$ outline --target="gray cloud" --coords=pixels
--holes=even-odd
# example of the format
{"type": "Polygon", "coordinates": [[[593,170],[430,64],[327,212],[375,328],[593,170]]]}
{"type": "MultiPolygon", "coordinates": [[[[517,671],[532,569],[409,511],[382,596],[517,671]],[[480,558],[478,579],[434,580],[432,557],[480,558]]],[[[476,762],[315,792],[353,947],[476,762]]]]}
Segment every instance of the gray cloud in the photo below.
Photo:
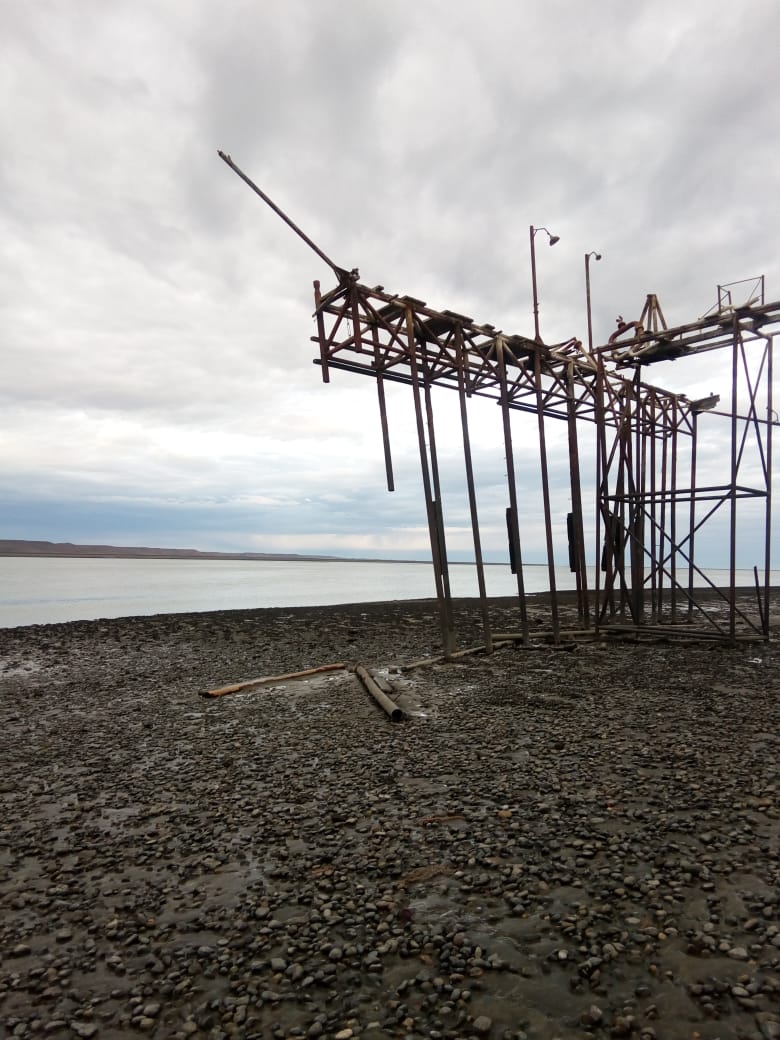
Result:
{"type": "MultiPolygon", "coordinates": [[[[714,303],[715,284],[764,272],[772,299],[780,279],[774,244],[780,222],[772,165],[780,115],[774,52],[779,18],[774,0],[756,0],[746,12],[721,2],[653,5],[488,2],[370,5],[348,2],[212,5],[204,3],[101,3],[79,0],[66,8],[21,4],[6,12],[0,118],[6,150],[0,173],[0,318],[4,378],[0,384],[0,535],[241,548],[279,547],[287,536],[296,549],[396,550],[426,541],[411,403],[403,387],[391,389],[390,408],[398,491],[386,495],[373,384],[338,372],[326,388],[313,365],[312,279],[332,280],[329,270],[217,159],[222,147],[340,264],[360,267],[364,279],[519,333],[532,330],[527,226],[545,224],[562,237],[553,251],[537,240],[542,330],[547,339],[585,338],[583,254],[597,248],[605,259],[592,267],[594,331],[600,343],[610,335],[617,313],[637,318],[648,290],[658,293],[670,325],[694,319],[714,303]]],[[[472,423],[480,500],[490,552],[504,554],[505,463],[497,408],[474,405],[472,423]]],[[[458,544],[468,544],[457,399],[443,393],[436,405],[446,517],[458,544]]],[[[725,360],[710,355],[648,376],[673,390],[720,393],[730,380],[725,360]]],[[[518,480],[525,493],[529,545],[540,545],[537,458],[532,426],[518,418],[518,480]]],[[[549,430],[557,538],[566,512],[568,475],[564,431],[549,430]]],[[[702,466],[718,467],[721,435],[715,431],[702,451],[702,466]]]]}

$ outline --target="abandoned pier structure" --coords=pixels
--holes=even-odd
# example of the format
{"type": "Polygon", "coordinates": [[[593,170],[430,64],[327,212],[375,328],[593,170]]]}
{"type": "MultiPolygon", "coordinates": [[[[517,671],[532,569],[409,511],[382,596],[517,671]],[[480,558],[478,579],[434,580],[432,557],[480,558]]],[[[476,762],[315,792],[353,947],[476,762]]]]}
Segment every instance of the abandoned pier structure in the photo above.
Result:
{"type": "Polygon", "coordinates": [[[580,627],[617,632],[672,633],[730,640],[767,637],[770,570],[772,387],[772,331],[780,321],[780,303],[764,303],[762,278],[756,281],[757,293],[739,305],[732,302],[736,288],[719,287],[718,303],[711,313],[688,325],[668,329],[656,297],[649,295],[639,321],[622,323],[607,345],[588,351],[576,338],[553,346],[523,335],[509,335],[450,310],[438,311],[409,296],[394,296],[342,272],[338,287],[324,294],[315,282],[315,314],[323,380],[336,368],[372,377],[376,383],[389,491],[394,485],[384,388],[388,380],[408,385],[413,398],[428,523],[445,652],[455,648],[431,390],[446,387],[459,395],[464,459],[486,645],[491,644],[469,430],[468,401],[475,396],[495,399],[501,410],[507,474],[507,523],[510,558],[517,578],[520,633],[523,642],[529,638],[512,430],[512,412],[532,412],[537,420],[550,592],[550,628],[553,640],[561,639],[553,552],[546,428],[549,420],[566,423],[572,510],[568,517],[570,564],[576,578],[580,627]],[[691,400],[643,381],[643,371],[654,363],[716,350],[730,352],[732,387],[723,411],[714,409],[719,399],[691,400]],[[589,588],[577,427],[583,419],[596,424],[596,543],[592,550],[596,579],[589,588]],[[737,534],[743,503],[751,501],[750,519],[754,530],[759,509],[761,537],[754,541],[755,610],[737,605],[737,534]],[[725,424],[729,450],[720,484],[696,482],[699,430],[704,421],[725,424]],[[716,516],[726,534],[729,581],[714,583],[695,559],[696,536],[716,516]],[[714,589],[722,605],[715,610],[699,601],[700,589],[714,589]]]}
{"type": "Polygon", "coordinates": [[[469,403],[476,398],[490,398],[500,410],[507,484],[506,515],[509,558],[518,584],[518,641],[529,643],[529,621],[523,571],[524,506],[516,478],[513,418],[520,411],[534,416],[541,478],[541,505],[549,583],[549,637],[556,643],[572,631],[562,632],[555,572],[551,479],[548,433],[551,422],[566,424],[570,510],[567,516],[569,563],[576,580],[579,632],[687,637],[727,641],[769,638],[769,620],[773,428],[778,424],[772,401],[772,341],[780,320],[780,302],[766,303],[763,277],[718,288],[716,303],[708,313],[689,324],[668,328],[656,296],[649,295],[638,320],[623,322],[605,345],[585,347],[577,338],[549,345],[538,336],[511,335],[451,310],[435,310],[420,300],[361,284],[358,272],[337,267],[223,152],[219,155],[332,269],[337,285],[325,291],[314,282],[317,359],[325,383],[334,369],[371,377],[376,385],[388,491],[395,488],[385,392],[386,383],[406,384],[412,397],[444,653],[451,654],[456,647],[434,414],[434,390],[449,389],[458,395],[466,485],[486,647],[493,647],[469,425],[469,403]],[[716,352],[730,361],[731,385],[719,395],[696,399],[662,389],[643,377],[656,363],[716,352]],[[748,530],[754,591],[749,609],[738,595],[738,547],[748,530]],[[697,545],[715,528],[721,558],[717,581],[696,558],[697,545]],[[587,438],[589,482],[582,481],[580,431],[590,423],[596,436],[587,438]],[[700,466],[700,446],[714,440],[721,446],[714,482],[712,460],[700,466]],[[585,509],[596,521],[586,539],[585,509]]]}

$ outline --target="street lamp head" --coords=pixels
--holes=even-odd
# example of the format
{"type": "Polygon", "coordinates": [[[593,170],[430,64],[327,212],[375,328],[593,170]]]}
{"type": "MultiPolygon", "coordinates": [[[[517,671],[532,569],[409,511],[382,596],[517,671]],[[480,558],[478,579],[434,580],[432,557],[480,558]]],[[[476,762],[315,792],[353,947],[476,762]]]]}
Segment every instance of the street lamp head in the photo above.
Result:
{"type": "Polygon", "coordinates": [[[599,262],[602,258],[602,254],[592,251],[586,254],[586,258],[594,257],[599,262]]]}
{"type": "Polygon", "coordinates": [[[552,246],[556,244],[560,239],[560,237],[551,233],[546,227],[534,227],[532,224],[531,229],[531,240],[533,240],[538,232],[543,231],[548,235],[549,245],[552,246]]]}

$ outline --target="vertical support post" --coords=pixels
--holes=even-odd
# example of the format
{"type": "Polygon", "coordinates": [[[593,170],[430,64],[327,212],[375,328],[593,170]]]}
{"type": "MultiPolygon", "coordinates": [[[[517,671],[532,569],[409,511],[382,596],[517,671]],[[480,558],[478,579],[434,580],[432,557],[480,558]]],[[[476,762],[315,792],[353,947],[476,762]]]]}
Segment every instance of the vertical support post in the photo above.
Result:
{"type": "Polygon", "coordinates": [[[651,616],[654,623],[658,620],[658,600],[657,596],[659,559],[658,558],[658,540],[657,535],[659,507],[657,497],[657,485],[656,481],[657,465],[658,415],[658,403],[655,389],[651,388],[649,393],[648,406],[650,410],[648,419],[649,425],[650,454],[649,473],[650,531],[650,563],[651,585],[651,616]]]}
{"type": "Polygon", "coordinates": [[[353,336],[354,348],[356,352],[361,353],[363,349],[362,342],[362,324],[359,303],[359,296],[357,286],[353,285],[350,291],[350,306],[353,328],[353,336]]]}
{"type": "Polygon", "coordinates": [[[320,350],[321,364],[321,373],[323,383],[329,383],[328,355],[327,346],[327,339],[324,326],[324,321],[321,309],[321,286],[319,280],[314,280],[313,284],[315,299],[315,310],[320,350]]]}
{"type": "MultiPolygon", "coordinates": [[[[598,633],[603,614],[601,602],[602,545],[602,520],[605,507],[602,486],[606,479],[605,464],[606,453],[605,378],[603,357],[599,353],[597,362],[595,409],[596,429],[596,534],[595,557],[595,608],[594,629],[598,633]]],[[[604,546],[606,552],[606,533],[604,546]]]]}
{"type": "Polygon", "coordinates": [[[493,653],[493,643],[489,615],[485,580],[474,478],[467,410],[467,383],[466,376],[468,359],[463,340],[462,326],[457,325],[455,331],[456,359],[461,422],[469,504],[481,611],[482,615],[486,653],[493,653]]]}
{"type": "Polygon", "coordinates": [[[728,597],[729,605],[729,635],[734,642],[736,634],[736,544],[737,510],[738,431],[737,422],[738,387],[738,364],[740,340],[740,330],[738,317],[735,312],[733,320],[731,415],[731,448],[730,457],[731,469],[730,492],[729,583],[728,597]]]}
{"type": "Polygon", "coordinates": [[[678,543],[677,528],[678,494],[678,446],[679,406],[677,397],[673,398],[672,406],[671,489],[670,512],[670,542],[671,550],[670,571],[671,575],[670,583],[671,616],[673,624],[677,622],[678,585],[677,578],[678,543]]]}
{"type": "Polygon", "coordinates": [[[550,593],[553,641],[557,644],[560,640],[560,632],[553,545],[552,524],[545,428],[545,414],[542,383],[540,347],[538,345],[534,351],[534,369],[537,407],[536,408],[538,425],[543,504],[545,523],[545,537],[550,593]]]}
{"type": "Polygon", "coordinates": [[[631,611],[635,625],[642,624],[644,609],[644,502],[643,443],[642,427],[644,418],[643,413],[642,388],[639,369],[637,369],[633,384],[635,400],[634,405],[633,456],[630,460],[630,474],[631,488],[629,524],[630,528],[631,580],[631,611]]]}
{"type": "Polygon", "coordinates": [[[394,478],[390,445],[384,385],[381,367],[381,350],[378,329],[375,322],[372,326],[372,336],[374,355],[374,366],[376,374],[376,382],[381,425],[386,473],[387,488],[389,492],[394,492],[394,478]]]}
{"type": "Polygon", "coordinates": [[[658,620],[664,620],[664,605],[665,567],[667,555],[667,511],[669,442],[668,417],[667,404],[661,404],[662,424],[662,438],[660,446],[660,522],[658,526],[658,558],[660,566],[658,568],[658,620]]]}
{"type": "Polygon", "coordinates": [[[691,414],[691,451],[690,484],[691,489],[689,511],[689,530],[688,547],[689,555],[688,578],[688,622],[692,624],[694,604],[693,598],[694,578],[694,573],[696,518],[696,490],[698,439],[698,413],[694,410],[691,414]]]}
{"type": "Polygon", "coordinates": [[[619,601],[621,618],[625,618],[627,600],[625,557],[626,538],[631,536],[630,519],[630,505],[628,512],[626,506],[627,500],[630,496],[630,489],[626,476],[631,473],[629,461],[631,450],[631,431],[632,399],[630,387],[627,383],[618,428],[618,465],[616,485],[616,504],[617,528],[613,541],[616,556],[615,569],[619,578],[619,601]]]}
{"type": "MultiPolygon", "coordinates": [[[[773,428],[773,345],[774,336],[766,336],[767,377],[766,375],[767,394],[766,433],[766,489],[764,582],[763,633],[765,638],[769,638],[770,589],[771,545],[772,487],[772,450],[773,428]]],[[[763,302],[763,275],[762,277],[762,304],[763,302]]]]}
{"type": "Polygon", "coordinates": [[[522,644],[527,646],[529,642],[529,632],[520,539],[517,497],[509,402],[509,393],[503,340],[498,339],[496,345],[501,391],[501,405],[509,499],[510,501],[508,523],[510,542],[510,554],[515,563],[521,621],[522,644]]]}
{"type": "Polygon", "coordinates": [[[443,648],[445,657],[449,657],[452,652],[452,633],[449,621],[449,605],[446,601],[442,569],[440,532],[436,508],[431,489],[431,479],[420,389],[420,380],[417,361],[413,311],[410,305],[405,310],[408,355],[412,381],[413,395],[422,477],[434,572],[434,576],[439,613],[443,648]]]}
{"type": "MultiPolygon", "coordinates": [[[[598,358],[598,387],[596,401],[597,431],[597,541],[596,550],[597,604],[602,570],[605,576],[604,582],[603,601],[597,608],[597,623],[605,617],[608,611],[611,618],[615,616],[614,581],[616,552],[615,539],[615,526],[609,493],[609,478],[610,460],[607,449],[607,375],[601,353],[598,358]],[[603,520],[603,551],[601,525],[603,520]]],[[[620,419],[610,403],[611,416],[614,421],[617,441],[619,437],[620,419]]]]}
{"type": "Polygon", "coordinates": [[[570,363],[567,367],[567,419],[572,507],[575,560],[575,571],[579,620],[587,627],[590,625],[588,594],[587,568],[585,551],[577,424],[574,366],[570,363]]]}
{"type": "Polygon", "coordinates": [[[649,399],[644,387],[642,387],[641,412],[641,421],[638,432],[637,457],[639,488],[639,504],[640,510],[639,525],[639,557],[641,588],[641,599],[638,603],[638,610],[643,620],[646,604],[646,573],[649,554],[646,543],[647,530],[652,527],[652,522],[648,523],[648,460],[650,449],[650,438],[647,433],[651,428],[648,416],[649,399]]]}
{"type": "Polygon", "coordinates": [[[454,635],[454,629],[445,534],[443,516],[442,498],[436,444],[432,402],[427,360],[427,349],[423,344],[423,389],[428,437],[428,447],[431,469],[440,562],[442,586],[444,594],[445,613],[452,646],[454,635]]]}

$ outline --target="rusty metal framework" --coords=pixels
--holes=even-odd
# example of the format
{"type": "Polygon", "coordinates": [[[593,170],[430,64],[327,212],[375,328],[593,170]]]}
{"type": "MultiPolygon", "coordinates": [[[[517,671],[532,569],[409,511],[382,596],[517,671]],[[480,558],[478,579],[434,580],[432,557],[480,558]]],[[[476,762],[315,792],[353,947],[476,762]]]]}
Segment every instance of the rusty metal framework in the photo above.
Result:
{"type": "Polygon", "coordinates": [[[771,499],[772,327],[780,321],[780,303],[723,308],[693,324],[668,330],[656,298],[649,297],[640,321],[622,324],[610,343],[589,354],[575,338],[554,346],[501,331],[450,310],[436,311],[414,297],[388,295],[381,286],[370,288],[350,277],[325,294],[315,282],[315,314],[323,380],[328,382],[332,368],[370,376],[376,381],[389,491],[394,485],[384,385],[388,380],[410,386],[414,401],[424,492],[445,652],[455,648],[431,391],[434,386],[456,390],[460,399],[464,456],[486,645],[491,645],[466,403],[473,396],[489,397],[501,405],[507,471],[509,553],[517,576],[521,638],[529,638],[510,413],[519,410],[537,415],[553,639],[561,638],[553,553],[546,432],[547,419],[564,420],[568,427],[572,515],[572,550],[581,624],[615,631],[670,632],[669,625],[685,624],[684,633],[735,640],[739,635],[768,636],[769,526],[771,499]],[[732,353],[733,388],[730,413],[730,476],[721,486],[697,486],[696,471],[699,419],[715,401],[693,401],[640,380],[642,368],[654,362],[727,347],[732,353]],[[756,574],[756,616],[738,608],[736,593],[736,537],[739,502],[755,498],[764,501],[764,549],[756,574]],[[579,464],[578,420],[594,421],[597,432],[597,553],[601,561],[594,590],[588,589],[579,464]],[[705,524],[725,509],[729,520],[729,583],[714,583],[694,559],[695,538],[705,524]],[[713,588],[726,606],[727,618],[696,600],[698,587],[713,588]],[[759,458],[759,482],[744,483],[740,477],[759,458]],[[766,413],[758,414],[761,392],[766,392],[766,413]],[[737,408],[746,391],[745,415],[737,408]]]}
{"type": "Polygon", "coordinates": [[[493,645],[486,588],[467,407],[473,397],[494,400],[500,407],[507,472],[507,523],[509,558],[517,583],[520,642],[530,642],[512,425],[512,415],[522,411],[536,416],[552,640],[558,643],[563,636],[555,571],[547,423],[552,419],[566,423],[572,511],[568,519],[570,564],[577,586],[578,630],[637,635],[678,634],[729,641],[769,638],[771,481],[772,477],[772,367],[773,333],[780,321],[780,302],[765,303],[763,277],[750,283],[718,287],[718,300],[712,311],[691,324],[668,328],[656,296],[648,296],[639,320],[619,323],[609,343],[590,351],[575,337],[557,344],[505,332],[453,311],[432,309],[423,301],[361,284],[358,271],[339,268],[222,152],[221,157],[332,268],[338,284],[325,292],[314,282],[316,337],[323,381],[336,369],[373,378],[376,384],[388,491],[395,490],[385,389],[387,383],[405,384],[412,395],[444,655],[454,652],[455,638],[432,393],[434,388],[448,388],[458,394],[471,525],[486,649],[493,645]],[[716,350],[730,352],[732,381],[727,411],[717,411],[718,396],[694,401],[641,380],[646,366],[716,350]],[[589,588],[578,431],[582,421],[596,425],[594,581],[589,588]],[[717,485],[698,483],[700,428],[704,423],[725,422],[729,447],[728,472],[717,485]],[[761,536],[754,539],[755,610],[747,610],[737,602],[737,537],[746,507],[761,536]],[[719,523],[729,546],[728,582],[712,580],[693,552],[703,529],[719,523]],[[713,597],[699,597],[701,588],[715,592],[713,597]]]}
{"type": "Polygon", "coordinates": [[[632,383],[621,401],[609,402],[618,421],[611,440],[603,426],[599,430],[599,518],[605,529],[604,561],[605,581],[599,603],[599,619],[620,617],[647,632],[660,623],[693,623],[695,617],[707,623],[707,634],[733,641],[740,635],[767,638],[770,579],[770,533],[772,482],[772,428],[777,424],[772,407],[772,330],[780,320],[780,303],[764,303],[763,278],[748,282],[758,291],[735,307],[733,294],[742,283],[718,287],[718,305],[697,322],[668,330],[656,296],[648,296],[642,315],[625,341],[625,324],[598,353],[601,365],[634,372],[632,383]],[[645,387],[638,381],[642,366],[715,350],[728,351],[731,359],[731,388],[727,411],[718,411],[719,395],[692,401],[683,396],[659,396],[655,387],[645,387]],[[737,605],[737,533],[747,507],[760,522],[755,568],[756,614],[750,614],[737,605]],[[720,423],[729,450],[726,480],[713,486],[696,481],[701,424],[720,423]],[[728,583],[716,585],[695,559],[695,545],[700,530],[718,520],[728,543],[728,583]],[[706,587],[716,592],[715,609],[703,605],[696,591],[706,587]]]}

